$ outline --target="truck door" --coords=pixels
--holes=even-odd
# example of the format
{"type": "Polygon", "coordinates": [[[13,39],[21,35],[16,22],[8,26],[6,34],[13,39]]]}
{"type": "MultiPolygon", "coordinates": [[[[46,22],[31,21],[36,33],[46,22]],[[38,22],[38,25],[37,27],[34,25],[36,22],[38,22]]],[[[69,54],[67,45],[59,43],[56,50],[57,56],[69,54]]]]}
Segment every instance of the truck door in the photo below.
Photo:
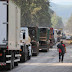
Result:
{"type": "Polygon", "coordinates": [[[3,40],[7,40],[7,24],[3,24],[7,22],[7,5],[4,4],[8,2],[6,1],[0,1],[0,45],[5,45],[7,44],[3,42],[3,40]]]}

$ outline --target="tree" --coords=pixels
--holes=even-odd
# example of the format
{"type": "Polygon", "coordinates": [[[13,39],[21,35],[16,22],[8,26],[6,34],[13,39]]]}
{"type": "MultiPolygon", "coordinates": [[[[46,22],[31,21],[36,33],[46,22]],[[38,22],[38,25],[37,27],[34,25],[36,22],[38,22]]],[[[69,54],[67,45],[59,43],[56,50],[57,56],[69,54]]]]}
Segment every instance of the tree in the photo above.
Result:
{"type": "Polygon", "coordinates": [[[47,27],[51,26],[51,19],[50,21],[51,18],[49,12],[48,13],[49,7],[49,1],[45,0],[35,0],[34,3],[36,6],[33,10],[32,14],[33,20],[34,22],[32,22],[37,24],[38,23],[39,26],[42,26],[45,27],[43,26],[47,27]],[[35,21],[36,21],[36,22],[35,22],[35,21]]]}
{"type": "Polygon", "coordinates": [[[54,13],[52,16],[51,21],[53,29],[54,28],[63,28],[64,26],[62,20],[62,18],[58,16],[54,13]]]}
{"type": "Polygon", "coordinates": [[[51,20],[50,22],[51,18],[49,12],[48,13],[49,7],[49,1],[47,0],[13,0],[15,3],[21,7],[21,25],[24,26],[51,26],[51,20]]]}
{"type": "Polygon", "coordinates": [[[71,34],[72,32],[72,13],[70,17],[68,20],[66,27],[67,31],[68,29],[71,34]]]}
{"type": "Polygon", "coordinates": [[[20,8],[21,6],[21,26],[27,26],[31,24],[31,15],[30,6],[32,2],[32,0],[13,0],[20,8]]]}

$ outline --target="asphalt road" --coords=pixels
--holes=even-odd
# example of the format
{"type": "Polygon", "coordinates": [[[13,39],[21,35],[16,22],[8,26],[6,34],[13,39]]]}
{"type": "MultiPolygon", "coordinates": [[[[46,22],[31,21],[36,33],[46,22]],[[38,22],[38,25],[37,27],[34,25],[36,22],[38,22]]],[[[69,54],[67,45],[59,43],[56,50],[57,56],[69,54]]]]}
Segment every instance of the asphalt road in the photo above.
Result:
{"type": "Polygon", "coordinates": [[[72,72],[72,45],[68,45],[67,48],[67,52],[64,57],[64,62],[63,63],[59,63],[58,56],[57,48],[55,44],[54,48],[50,49],[49,52],[40,52],[38,56],[30,58],[32,59],[24,63],[19,63],[19,66],[14,68],[13,70],[9,71],[0,71],[3,72],[72,72]]]}

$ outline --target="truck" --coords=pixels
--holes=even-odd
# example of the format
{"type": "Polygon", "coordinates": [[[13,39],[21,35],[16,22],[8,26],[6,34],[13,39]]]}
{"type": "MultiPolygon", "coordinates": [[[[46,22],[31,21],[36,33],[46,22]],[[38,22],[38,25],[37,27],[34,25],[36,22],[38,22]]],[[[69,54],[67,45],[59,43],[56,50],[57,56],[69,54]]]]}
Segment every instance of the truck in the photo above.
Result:
{"type": "Polygon", "coordinates": [[[55,45],[57,42],[57,29],[54,29],[54,33],[55,45]]]}
{"type": "Polygon", "coordinates": [[[31,43],[31,39],[28,32],[28,28],[26,27],[21,27],[20,34],[20,47],[21,45],[20,52],[20,57],[21,55],[20,60],[22,62],[24,62],[30,59],[32,54],[31,51],[32,53],[31,45],[30,41],[31,43]]]}
{"type": "Polygon", "coordinates": [[[38,30],[39,34],[38,38],[39,36],[39,50],[43,50],[48,52],[49,50],[49,42],[50,44],[49,37],[49,28],[47,27],[39,27],[38,30]]]}
{"type": "Polygon", "coordinates": [[[9,68],[7,69],[12,69],[16,66],[18,66],[18,62],[20,61],[20,23],[21,19],[20,21],[21,12],[20,8],[14,3],[10,0],[0,0],[0,68],[3,67],[3,66],[9,68]]]}
{"type": "Polygon", "coordinates": [[[49,36],[50,44],[50,48],[53,48],[54,43],[55,45],[54,33],[54,29],[52,28],[50,28],[49,36]]]}
{"type": "Polygon", "coordinates": [[[38,27],[28,27],[29,31],[29,35],[31,39],[32,49],[32,54],[33,56],[37,56],[39,53],[39,46],[38,33],[38,27]]]}

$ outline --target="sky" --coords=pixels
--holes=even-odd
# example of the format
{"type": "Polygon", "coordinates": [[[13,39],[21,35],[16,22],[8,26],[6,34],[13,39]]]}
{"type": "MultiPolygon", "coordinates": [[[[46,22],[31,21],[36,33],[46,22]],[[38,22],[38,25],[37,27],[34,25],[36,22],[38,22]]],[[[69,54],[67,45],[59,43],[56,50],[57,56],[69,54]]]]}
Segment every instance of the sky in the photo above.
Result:
{"type": "Polygon", "coordinates": [[[61,4],[68,5],[66,4],[72,5],[72,0],[50,0],[50,1],[55,3],[57,4],[61,4]]]}

